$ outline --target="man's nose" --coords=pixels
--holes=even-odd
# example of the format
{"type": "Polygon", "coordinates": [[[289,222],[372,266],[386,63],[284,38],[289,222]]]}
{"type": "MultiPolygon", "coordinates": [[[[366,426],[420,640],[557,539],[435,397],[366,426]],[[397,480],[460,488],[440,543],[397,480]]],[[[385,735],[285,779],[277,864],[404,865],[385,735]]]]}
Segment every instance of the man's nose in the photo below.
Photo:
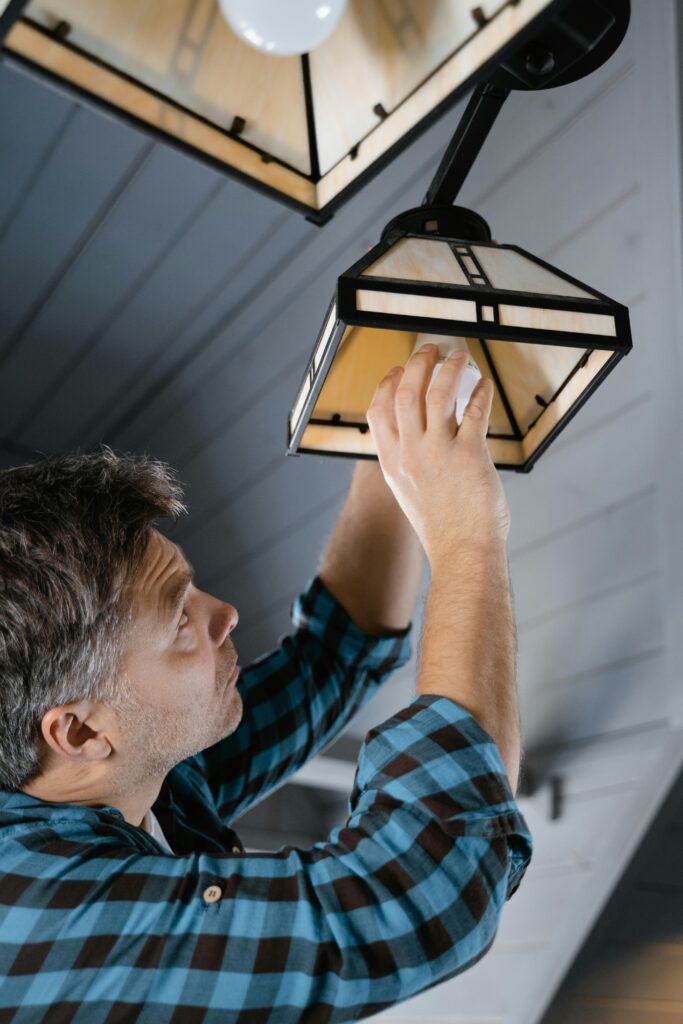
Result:
{"type": "Polygon", "coordinates": [[[228,636],[237,625],[239,620],[239,616],[236,608],[225,602],[221,602],[220,607],[216,614],[216,621],[215,642],[218,647],[222,646],[228,636]]]}

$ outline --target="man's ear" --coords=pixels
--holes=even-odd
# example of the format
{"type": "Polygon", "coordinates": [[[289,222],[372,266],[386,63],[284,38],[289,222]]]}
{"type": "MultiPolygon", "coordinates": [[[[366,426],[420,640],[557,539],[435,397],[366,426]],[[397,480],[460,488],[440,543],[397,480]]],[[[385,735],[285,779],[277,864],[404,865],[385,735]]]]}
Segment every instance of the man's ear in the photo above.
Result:
{"type": "Polygon", "coordinates": [[[106,732],[100,728],[99,721],[95,721],[96,704],[91,700],[83,700],[52,708],[43,717],[41,724],[42,736],[50,752],[78,763],[87,763],[105,759],[113,750],[106,732]]]}

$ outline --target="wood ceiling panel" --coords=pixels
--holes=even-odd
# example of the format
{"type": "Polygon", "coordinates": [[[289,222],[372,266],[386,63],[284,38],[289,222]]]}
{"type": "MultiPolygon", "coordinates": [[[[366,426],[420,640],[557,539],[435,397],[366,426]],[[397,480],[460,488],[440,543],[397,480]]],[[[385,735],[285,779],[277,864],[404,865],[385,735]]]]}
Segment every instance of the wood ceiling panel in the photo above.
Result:
{"type": "MultiPolygon", "coordinates": [[[[639,581],[588,599],[529,627],[518,624],[518,679],[520,688],[550,686],[556,678],[571,678],[628,657],[664,647],[664,621],[661,608],[660,577],[654,574],[639,581]]],[[[542,732],[543,724],[527,717],[527,730],[536,745],[544,743],[542,732]]],[[[666,711],[660,708],[658,717],[665,717],[666,711]]]]}
{"type": "MultiPolygon", "coordinates": [[[[514,589],[517,615],[521,623],[528,625],[604,590],[607,585],[615,589],[636,579],[659,567],[658,536],[652,525],[657,521],[657,487],[652,485],[619,504],[611,504],[605,509],[534,547],[529,547],[511,562],[511,577],[514,589]]],[[[652,436],[651,447],[654,455],[655,440],[652,436]]],[[[603,490],[603,496],[609,501],[609,494],[603,490]]]]}
{"type": "Polygon", "coordinates": [[[507,474],[504,483],[511,512],[511,527],[508,545],[510,561],[513,570],[526,551],[539,546],[595,515],[608,505],[615,505],[657,481],[659,473],[654,455],[657,434],[656,407],[650,395],[624,403],[622,412],[595,425],[592,432],[593,443],[587,446],[578,442],[553,449],[548,458],[539,462],[527,481],[507,474]],[[526,489],[519,486],[528,482],[526,489]]]}
{"type": "MultiPolygon", "coordinates": [[[[145,348],[144,328],[134,322],[109,354],[98,350],[97,377],[84,378],[78,371],[86,355],[98,346],[99,339],[117,326],[123,310],[131,306],[143,285],[186,231],[221,181],[203,166],[165,148],[153,148],[95,230],[62,281],[59,291],[47,299],[5,364],[0,383],[0,405],[12,436],[38,446],[42,438],[51,437],[55,448],[83,422],[82,396],[93,393],[102,403],[114,366],[128,364],[128,354],[145,348]],[[36,365],[41,367],[39,383],[36,379],[36,365]]],[[[100,405],[100,413],[108,407],[100,405]]]]}
{"type": "MultiPolygon", "coordinates": [[[[41,436],[54,436],[56,447],[68,446],[91,434],[102,433],[131,405],[130,381],[147,382],[158,380],[173,358],[188,352],[188,332],[197,340],[202,337],[196,326],[209,302],[220,302],[225,312],[238,306],[242,295],[253,285],[249,275],[241,272],[248,259],[235,245],[235,239],[256,232],[256,243],[265,244],[272,229],[274,216],[283,217],[269,204],[236,203],[234,183],[223,183],[214,173],[165,149],[161,169],[150,177],[150,186],[159,198],[147,204],[152,222],[146,237],[152,245],[156,239],[156,254],[109,318],[102,322],[76,366],[49,403],[29,422],[25,422],[20,436],[28,443],[37,443],[41,436]],[[78,410],[75,416],[64,418],[63,408],[78,410]],[[180,161],[177,173],[172,173],[175,161],[180,161]]],[[[126,261],[126,232],[114,239],[102,239],[102,244],[114,245],[113,257],[126,261]]],[[[141,188],[131,195],[129,207],[134,217],[136,203],[146,202],[141,188]]],[[[261,259],[261,271],[266,272],[271,256],[261,259]]],[[[101,277],[101,257],[93,262],[101,277]]],[[[147,221],[139,218],[140,230],[147,221]]]]}
{"type": "Polygon", "coordinates": [[[37,103],[37,86],[24,76],[9,72],[0,66],[0,161],[0,239],[22,205],[22,198],[28,195],[35,178],[41,171],[75,111],[74,104],[52,91],[42,91],[41,103],[37,103]]]}
{"type": "Polygon", "coordinates": [[[618,657],[610,665],[596,666],[577,675],[564,677],[560,666],[556,675],[534,680],[518,677],[520,688],[520,710],[527,742],[546,748],[556,748],[562,744],[583,742],[592,737],[605,737],[609,734],[630,730],[654,723],[664,723],[667,719],[667,692],[664,647],[618,657]]]}
{"type": "Polygon", "coordinates": [[[0,306],[3,310],[0,355],[2,359],[48,297],[59,285],[64,275],[116,198],[117,190],[125,187],[127,177],[149,145],[139,135],[80,108],[69,122],[57,146],[50,155],[8,230],[0,241],[0,306]]]}

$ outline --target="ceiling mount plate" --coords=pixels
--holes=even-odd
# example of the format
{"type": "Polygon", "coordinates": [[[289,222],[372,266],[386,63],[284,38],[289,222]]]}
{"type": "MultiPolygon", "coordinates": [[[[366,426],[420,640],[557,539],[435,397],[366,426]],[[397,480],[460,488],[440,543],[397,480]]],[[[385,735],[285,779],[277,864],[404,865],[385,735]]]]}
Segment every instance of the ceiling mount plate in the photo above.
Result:
{"type": "Polygon", "coordinates": [[[424,205],[401,212],[386,224],[381,235],[382,241],[391,241],[393,235],[399,236],[407,233],[424,234],[433,233],[440,236],[478,242],[491,243],[491,231],[485,219],[477,213],[465,207],[453,205],[424,205]]]}
{"type": "Polygon", "coordinates": [[[558,87],[575,81],[593,72],[613,54],[622,41],[629,23],[630,13],[630,0],[572,0],[560,7],[539,33],[524,43],[491,74],[487,76],[487,81],[497,86],[513,90],[535,90],[558,87]]]}

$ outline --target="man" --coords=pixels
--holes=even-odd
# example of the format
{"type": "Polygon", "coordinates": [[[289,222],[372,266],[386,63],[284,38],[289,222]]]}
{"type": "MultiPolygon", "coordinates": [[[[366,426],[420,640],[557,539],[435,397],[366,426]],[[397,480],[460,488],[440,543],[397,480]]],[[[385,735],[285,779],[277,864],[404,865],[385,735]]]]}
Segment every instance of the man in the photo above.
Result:
{"type": "Polygon", "coordinates": [[[504,902],[517,888],[531,856],[531,839],[513,798],[521,756],[514,673],[514,640],[505,549],[510,514],[484,439],[493,396],[489,381],[475,390],[459,428],[452,414],[464,361],[449,360],[426,397],[436,354],[432,345],[379,384],[367,415],[381,464],[360,464],[321,568],[292,607],[293,632],[276,649],[239,672],[231,633],[238,621],[237,609],[196,588],[184,553],[152,525],[183,510],[180,489],[167,467],[147,457],[99,453],[54,457],[0,474],[0,951],[0,1021],[62,1022],[339,1022],[363,1018],[458,974],[479,959],[493,942],[504,902]],[[432,571],[415,701],[367,734],[359,759],[346,824],[309,850],[285,846],[272,853],[246,853],[230,823],[326,746],[390,673],[411,657],[409,616],[417,596],[424,550],[432,571]]]}

